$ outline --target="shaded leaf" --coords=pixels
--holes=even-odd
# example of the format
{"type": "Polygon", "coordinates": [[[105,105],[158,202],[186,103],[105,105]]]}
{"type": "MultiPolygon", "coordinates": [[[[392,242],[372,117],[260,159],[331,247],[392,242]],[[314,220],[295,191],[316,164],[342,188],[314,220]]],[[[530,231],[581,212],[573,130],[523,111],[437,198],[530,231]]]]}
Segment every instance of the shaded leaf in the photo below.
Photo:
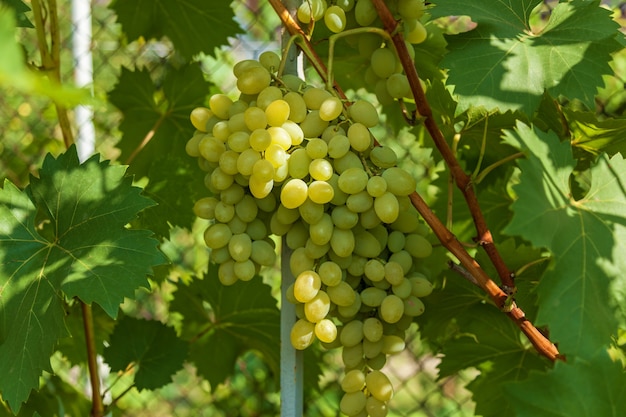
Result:
{"type": "Polygon", "coordinates": [[[598,120],[595,114],[589,112],[585,113],[583,112],[569,111],[565,109],[564,114],[568,122],[572,138],[572,145],[580,148],[595,155],[605,152],[611,155],[618,153],[626,154],[626,119],[616,119],[598,120]]]}
{"type": "Polygon", "coordinates": [[[228,38],[244,32],[234,20],[234,13],[228,1],[217,1],[207,2],[203,0],[119,0],[112,3],[111,7],[117,14],[117,19],[130,41],[143,37],[148,39],[166,36],[173,42],[176,48],[184,57],[189,58],[201,52],[210,54],[217,48],[228,43],[228,38]]]}
{"type": "Polygon", "coordinates": [[[517,162],[521,171],[520,183],[513,187],[518,196],[512,207],[515,216],[503,232],[525,238],[538,248],[545,247],[553,254],[553,260],[537,288],[539,300],[537,323],[549,325],[551,338],[559,344],[559,350],[567,355],[582,355],[589,357],[608,344],[616,328],[616,320],[609,290],[612,278],[616,275],[614,255],[625,252],[624,242],[616,239],[618,232],[626,226],[626,164],[619,153],[610,159],[602,154],[590,169],[591,186],[586,196],[578,202],[572,198],[570,179],[575,163],[569,142],[560,142],[555,134],[536,131],[520,123],[515,132],[507,133],[506,140],[522,149],[528,158],[517,162]]]}
{"type": "Polygon", "coordinates": [[[161,387],[171,382],[172,375],[182,368],[188,352],[188,343],[178,338],[174,329],[158,321],[137,319],[125,316],[117,324],[110,338],[109,344],[104,351],[104,358],[113,371],[124,371],[130,364],[134,365],[135,372],[134,381],[138,390],[148,389],[153,390],[161,387]]]}
{"type": "Polygon", "coordinates": [[[191,347],[190,358],[198,368],[198,372],[206,378],[214,389],[232,374],[237,357],[247,350],[254,349],[261,353],[276,376],[279,370],[280,313],[276,306],[276,301],[270,293],[270,287],[262,283],[260,279],[256,278],[249,282],[238,282],[231,286],[222,286],[217,276],[217,269],[213,264],[204,278],[195,280],[188,286],[180,283],[171,304],[171,310],[183,315],[181,332],[183,338],[195,340],[191,347]]]}
{"type": "Polygon", "coordinates": [[[76,297],[88,304],[95,302],[110,316],[114,318],[124,297],[133,297],[137,288],[148,284],[146,275],[151,274],[152,267],[165,261],[149,231],[130,230],[125,227],[141,210],[154,203],[141,195],[141,188],[133,187],[131,178],[125,176],[125,168],[121,166],[110,166],[107,161],[99,162],[96,155],[80,165],[75,147],[71,148],[57,158],[47,155],[37,178],[32,176],[27,192],[22,192],[6,180],[0,195],[0,374],[5,376],[0,381],[0,392],[12,408],[17,410],[32,389],[38,387],[38,378],[43,370],[51,370],[49,361],[58,339],[68,335],[64,320],[64,297],[76,297]]]}
{"type": "Polygon", "coordinates": [[[21,0],[0,0],[0,6],[5,5],[14,10],[16,16],[17,22],[17,26],[20,27],[34,28],[33,24],[30,21],[26,16],[25,13],[29,12],[32,9],[21,0]]]}

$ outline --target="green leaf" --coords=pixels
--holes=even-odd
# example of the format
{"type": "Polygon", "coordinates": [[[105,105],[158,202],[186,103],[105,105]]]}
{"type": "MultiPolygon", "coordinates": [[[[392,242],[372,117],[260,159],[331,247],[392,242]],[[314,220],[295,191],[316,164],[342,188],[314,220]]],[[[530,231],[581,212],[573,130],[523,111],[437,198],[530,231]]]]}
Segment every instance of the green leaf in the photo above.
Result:
{"type": "Polygon", "coordinates": [[[41,370],[51,370],[49,361],[58,339],[69,335],[64,320],[64,298],[77,297],[85,303],[98,303],[111,318],[116,316],[120,304],[125,297],[133,297],[137,288],[148,284],[146,275],[151,274],[152,267],[165,261],[149,231],[129,230],[125,226],[141,210],[153,204],[150,200],[140,195],[141,189],[132,186],[132,179],[124,176],[125,168],[121,166],[110,166],[107,161],[99,162],[96,155],[80,165],[74,146],[67,151],[56,159],[49,154],[45,159],[38,178],[32,177],[27,192],[22,192],[7,180],[0,194],[0,375],[5,375],[0,381],[0,392],[13,409],[19,409],[19,404],[27,398],[31,389],[36,388],[41,370]]]}
{"type": "Polygon", "coordinates": [[[196,279],[188,286],[180,283],[171,304],[171,311],[176,311],[183,316],[181,332],[182,337],[194,341],[191,347],[190,358],[198,368],[198,372],[206,378],[214,389],[232,374],[237,357],[247,350],[252,349],[260,351],[276,376],[279,370],[280,315],[270,291],[270,287],[262,283],[259,276],[249,282],[238,282],[231,286],[222,286],[217,276],[217,267],[211,265],[209,272],[203,279],[196,279]]]}
{"type": "Polygon", "coordinates": [[[599,1],[576,0],[560,3],[556,5],[546,26],[540,30],[529,25],[529,16],[539,0],[488,0],[472,2],[457,0],[439,0],[436,7],[432,10],[434,17],[457,15],[469,15],[477,25],[475,30],[448,37],[448,48],[450,52],[443,60],[442,66],[449,68],[449,83],[455,86],[455,94],[459,95],[461,109],[474,105],[482,105],[488,108],[497,108],[501,111],[519,109],[530,115],[538,107],[545,89],[554,97],[563,95],[571,99],[579,99],[591,109],[594,105],[594,98],[598,87],[602,85],[602,75],[612,73],[610,66],[611,54],[621,48],[616,39],[618,25],[611,18],[611,12],[599,6],[599,1]]]}
{"type": "Polygon", "coordinates": [[[173,42],[177,50],[186,58],[190,58],[194,55],[203,52],[210,54],[217,48],[228,43],[228,38],[244,32],[234,19],[234,14],[229,1],[179,0],[117,0],[110,6],[117,14],[117,19],[130,41],[142,37],[148,39],[166,36],[173,42]]]}
{"type": "Polygon", "coordinates": [[[113,371],[124,371],[130,364],[134,365],[136,370],[134,380],[138,390],[148,389],[153,390],[161,387],[171,382],[171,378],[174,373],[181,369],[188,352],[188,343],[178,338],[174,329],[158,321],[137,319],[125,316],[117,324],[107,347],[104,351],[104,358],[113,371]]]}
{"type": "Polygon", "coordinates": [[[121,160],[130,164],[129,172],[141,176],[147,176],[155,160],[169,156],[191,161],[184,167],[189,170],[192,160],[185,154],[185,143],[193,135],[194,129],[189,120],[189,115],[194,108],[203,105],[210,86],[204,79],[198,65],[188,65],[178,69],[169,71],[164,79],[162,90],[157,89],[147,70],[131,71],[123,68],[118,83],[109,96],[110,102],[123,112],[124,119],[120,126],[123,136],[118,146],[122,152],[121,160]]]}
{"type": "Polygon", "coordinates": [[[622,400],[626,395],[626,375],[620,362],[612,362],[606,352],[602,351],[590,360],[585,360],[578,358],[564,362],[560,361],[556,363],[554,369],[546,373],[532,372],[527,380],[516,383],[507,384],[505,388],[507,395],[513,402],[517,417],[594,417],[598,416],[607,417],[621,417],[626,415],[626,402],[622,400]]]}
{"type": "Polygon", "coordinates": [[[626,154],[626,119],[620,118],[599,120],[596,115],[590,112],[583,112],[569,111],[565,108],[564,112],[572,137],[572,145],[582,149],[595,155],[605,152],[611,155],[618,153],[626,154]]]}
{"type": "Polygon", "coordinates": [[[550,325],[550,338],[559,343],[559,350],[569,356],[582,355],[589,357],[607,345],[616,329],[616,318],[609,288],[611,281],[618,273],[615,269],[615,256],[623,256],[626,246],[617,237],[626,225],[626,163],[619,153],[610,159],[602,154],[591,168],[591,185],[586,197],[577,201],[572,198],[570,176],[576,163],[569,142],[560,142],[555,134],[538,131],[520,123],[514,132],[507,132],[506,141],[521,148],[528,158],[518,162],[521,173],[518,185],[513,187],[518,196],[512,207],[514,216],[504,233],[523,237],[538,248],[547,248],[554,256],[538,287],[539,306],[537,323],[550,325]]]}
{"type": "Polygon", "coordinates": [[[13,12],[5,7],[0,7],[0,57],[0,91],[16,91],[26,94],[31,94],[44,96],[70,107],[77,104],[85,103],[89,100],[88,90],[59,85],[46,77],[32,71],[26,66],[23,52],[20,46],[16,41],[16,20],[13,12]]]}
{"type": "Polygon", "coordinates": [[[4,5],[14,10],[16,16],[17,22],[17,26],[19,27],[34,28],[33,24],[30,21],[26,16],[25,13],[29,12],[32,9],[21,0],[0,0],[0,6],[4,5]]]}

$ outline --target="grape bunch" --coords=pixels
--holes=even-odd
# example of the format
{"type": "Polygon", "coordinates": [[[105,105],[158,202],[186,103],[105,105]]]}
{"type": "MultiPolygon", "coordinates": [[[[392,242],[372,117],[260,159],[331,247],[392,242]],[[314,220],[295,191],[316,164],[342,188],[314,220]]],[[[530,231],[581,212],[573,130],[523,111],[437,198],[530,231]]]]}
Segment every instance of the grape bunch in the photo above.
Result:
{"type": "Polygon", "coordinates": [[[379,124],[377,109],[369,101],[357,100],[349,105],[325,89],[308,85],[296,76],[276,74],[281,59],[272,52],[265,52],[257,60],[240,61],[233,69],[241,93],[236,101],[223,94],[211,95],[208,106],[193,109],[190,120],[197,130],[186,146],[187,153],[198,160],[205,173],[204,182],[211,195],[198,200],[194,206],[195,215],[212,221],[203,235],[212,261],[218,265],[218,278],[225,285],[252,279],[263,266],[273,266],[276,261],[276,235],[290,248],[289,271],[296,278],[287,293],[288,300],[296,305],[297,319],[291,331],[291,342],[296,349],[305,349],[318,339],[326,348],[341,347],[346,372],[341,384],[344,394],[339,407],[346,416],[384,416],[393,391],[391,383],[382,370],[388,355],[403,351],[405,332],[415,317],[425,311],[421,299],[432,291],[432,286],[420,267],[421,261],[432,253],[427,228],[410,204],[409,195],[417,188],[415,179],[397,165],[397,157],[391,148],[376,145],[369,129],[379,124]]]}
{"type": "MultiPolygon", "coordinates": [[[[397,53],[392,44],[384,39],[377,33],[359,33],[352,41],[348,38],[348,44],[353,46],[357,50],[359,55],[369,63],[365,72],[364,79],[365,85],[372,85],[379,102],[383,105],[391,104],[396,99],[413,99],[408,80],[402,69],[397,53]]],[[[305,0],[297,10],[297,18],[302,23],[311,25],[316,22],[323,23],[327,29],[334,33],[340,33],[347,29],[352,29],[360,27],[380,27],[381,23],[376,10],[371,0],[305,0]]],[[[386,4],[390,11],[401,24],[402,30],[406,45],[412,60],[415,58],[415,49],[413,45],[423,43],[427,38],[427,30],[421,19],[425,16],[426,6],[423,0],[387,0],[386,4]]]]}

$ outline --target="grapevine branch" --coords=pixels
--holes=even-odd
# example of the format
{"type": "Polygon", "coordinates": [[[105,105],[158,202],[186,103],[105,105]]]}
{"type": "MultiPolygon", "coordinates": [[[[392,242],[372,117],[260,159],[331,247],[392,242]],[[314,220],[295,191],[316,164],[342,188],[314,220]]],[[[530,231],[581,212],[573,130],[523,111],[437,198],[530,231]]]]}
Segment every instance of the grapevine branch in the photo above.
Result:
{"type": "MultiPolygon", "coordinates": [[[[410,58],[401,34],[396,32],[398,24],[381,0],[373,0],[388,33],[392,34],[392,40],[398,52],[414,95],[417,109],[436,145],[449,167],[457,185],[461,190],[470,209],[478,234],[478,241],[485,249],[500,276],[503,287],[512,292],[514,290],[513,275],[509,271],[494,245],[492,237],[483,216],[473,189],[471,178],[463,171],[446,141],[433,116],[432,111],[426,99],[415,68],[410,58]]],[[[418,193],[414,192],[410,197],[412,203],[443,245],[457,258],[462,266],[474,278],[476,282],[490,297],[496,306],[509,316],[527,337],[538,352],[553,361],[561,357],[557,349],[525,316],[524,312],[511,301],[511,294],[504,291],[492,280],[446,226],[438,218],[418,193]]],[[[269,0],[284,26],[291,35],[299,38],[297,43],[325,82],[328,82],[328,72],[325,64],[314,50],[306,34],[285,8],[280,0],[269,0]]],[[[345,99],[345,95],[337,84],[333,83],[335,89],[341,97],[345,99]]]]}

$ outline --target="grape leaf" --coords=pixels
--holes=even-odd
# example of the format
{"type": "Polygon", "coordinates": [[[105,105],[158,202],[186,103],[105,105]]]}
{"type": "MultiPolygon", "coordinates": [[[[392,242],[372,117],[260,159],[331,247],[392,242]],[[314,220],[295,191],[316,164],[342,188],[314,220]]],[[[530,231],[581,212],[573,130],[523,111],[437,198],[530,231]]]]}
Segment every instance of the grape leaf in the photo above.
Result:
{"type": "Polygon", "coordinates": [[[244,32],[234,18],[234,14],[229,1],[179,0],[117,0],[110,6],[117,14],[117,19],[126,35],[131,41],[141,37],[148,39],[166,36],[172,41],[177,50],[186,58],[190,58],[194,55],[203,52],[210,54],[217,48],[228,43],[228,38],[244,32]]]}
{"type": "Polygon", "coordinates": [[[109,344],[104,351],[104,359],[113,371],[123,371],[132,363],[135,367],[134,383],[139,390],[147,389],[152,391],[169,383],[173,374],[181,369],[188,352],[188,343],[178,338],[174,329],[158,321],[152,320],[144,320],[125,316],[117,324],[110,338],[109,344]]]}
{"type": "Polygon", "coordinates": [[[488,108],[497,108],[501,111],[518,109],[530,114],[537,108],[546,89],[555,97],[563,95],[572,99],[579,99],[592,109],[594,105],[594,97],[598,87],[602,85],[602,75],[612,73],[610,66],[611,54],[621,48],[616,38],[619,25],[610,19],[611,12],[599,6],[599,1],[576,0],[560,3],[556,5],[546,26],[534,34],[528,18],[539,0],[489,0],[470,2],[459,0],[439,0],[432,12],[434,17],[457,15],[469,15],[477,25],[475,30],[447,37],[449,53],[442,62],[442,66],[449,69],[449,83],[455,86],[455,92],[460,98],[460,108],[466,108],[472,105],[482,105],[488,108]]]}
{"type": "Polygon", "coordinates": [[[626,119],[620,118],[615,118],[604,120],[598,120],[597,116],[590,112],[580,112],[564,109],[564,115],[567,121],[572,137],[572,145],[583,149],[595,155],[601,152],[605,152],[612,155],[618,152],[626,155],[626,119]]]}
{"type": "Polygon", "coordinates": [[[207,378],[213,390],[232,373],[237,357],[245,351],[251,349],[260,351],[276,376],[279,370],[280,314],[275,301],[270,292],[270,287],[262,283],[258,277],[249,282],[238,282],[231,286],[223,286],[219,281],[215,265],[211,265],[209,272],[203,279],[196,279],[188,286],[180,283],[171,304],[171,311],[175,311],[183,315],[181,333],[183,338],[194,340],[190,352],[190,358],[196,365],[200,374],[207,378]]]}
{"type": "Polygon", "coordinates": [[[196,65],[187,65],[179,69],[169,71],[163,81],[162,89],[157,89],[147,70],[131,71],[123,68],[118,83],[109,94],[109,101],[123,112],[124,119],[120,126],[123,136],[119,146],[122,153],[121,160],[126,161],[131,160],[128,172],[142,176],[147,176],[154,159],[168,155],[190,160],[185,151],[185,143],[192,136],[194,129],[189,120],[189,115],[194,108],[203,105],[210,86],[204,79],[200,68],[196,65]],[[164,102],[157,101],[157,96],[162,96],[164,102]],[[142,144],[145,138],[150,139],[146,145],[142,144]]]}
{"type": "Polygon", "coordinates": [[[4,376],[0,381],[0,393],[13,409],[19,409],[19,404],[27,398],[31,389],[36,388],[41,370],[50,370],[49,360],[58,339],[68,335],[64,320],[64,297],[77,297],[87,304],[98,303],[110,317],[115,317],[123,297],[133,297],[136,288],[147,285],[146,275],[151,274],[151,267],[165,261],[149,231],[129,230],[124,227],[138,212],[154,203],[140,194],[141,189],[133,187],[122,166],[110,166],[107,161],[99,162],[96,155],[80,165],[74,145],[68,151],[57,158],[47,155],[37,178],[32,176],[30,186],[23,193],[7,180],[0,194],[0,375],[4,376]]]}
{"type": "Polygon", "coordinates": [[[0,0],[0,6],[5,5],[14,10],[17,21],[17,26],[20,27],[34,28],[33,24],[30,21],[26,16],[25,13],[30,11],[32,9],[21,0],[0,0]]]}
{"type": "Polygon", "coordinates": [[[612,362],[606,352],[602,351],[590,360],[578,358],[565,362],[559,361],[552,370],[546,373],[532,372],[527,380],[506,385],[505,389],[509,398],[513,402],[517,417],[560,417],[564,416],[573,417],[620,417],[626,415],[626,404],[623,400],[626,395],[626,375],[620,362],[612,362]]]}
{"type": "Polygon", "coordinates": [[[616,320],[609,290],[611,280],[616,276],[614,256],[626,252],[625,242],[615,239],[626,225],[626,164],[619,153],[610,159],[602,154],[590,171],[592,181],[588,194],[578,202],[571,197],[570,176],[576,163],[569,142],[560,142],[555,134],[538,131],[520,123],[514,132],[507,132],[506,141],[521,148],[528,158],[517,162],[521,171],[520,182],[513,187],[518,196],[512,207],[514,214],[504,233],[520,236],[539,248],[547,248],[554,256],[538,287],[539,306],[537,323],[549,325],[551,338],[559,344],[559,350],[567,355],[582,355],[589,357],[608,344],[616,328],[616,320]]]}

